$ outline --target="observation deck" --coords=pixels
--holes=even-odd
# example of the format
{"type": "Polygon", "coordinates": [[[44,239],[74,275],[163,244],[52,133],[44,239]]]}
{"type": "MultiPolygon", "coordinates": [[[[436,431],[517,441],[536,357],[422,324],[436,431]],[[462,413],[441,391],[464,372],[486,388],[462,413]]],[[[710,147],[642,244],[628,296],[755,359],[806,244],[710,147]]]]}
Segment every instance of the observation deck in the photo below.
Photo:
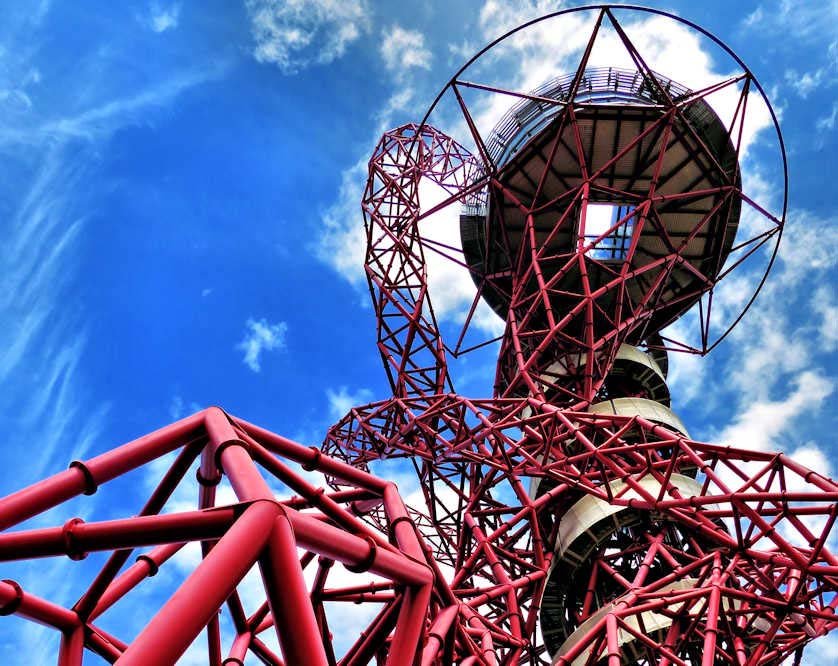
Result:
{"type": "MultiPolygon", "coordinates": [[[[635,344],[666,326],[690,308],[718,275],[734,243],[742,202],[731,194],[741,185],[737,152],[722,121],[700,95],[657,73],[652,77],[616,68],[586,69],[571,100],[573,74],[549,80],[510,109],[485,142],[495,169],[495,184],[489,188],[487,206],[464,208],[460,223],[463,250],[473,278],[494,311],[506,319],[517,280],[531,281],[533,294],[537,288],[531,270],[530,243],[525,243],[528,224],[533,226],[540,271],[550,287],[552,310],[560,315],[572,309],[584,291],[581,272],[573,262],[579,252],[585,254],[588,288],[597,293],[597,310],[602,314],[619,308],[645,307],[643,328],[627,341],[635,344]],[[626,290],[611,287],[622,275],[626,290]]],[[[600,313],[593,325],[598,335],[610,331],[614,323],[600,313]]],[[[567,332],[572,336],[582,325],[582,321],[568,322],[567,332]]]]}

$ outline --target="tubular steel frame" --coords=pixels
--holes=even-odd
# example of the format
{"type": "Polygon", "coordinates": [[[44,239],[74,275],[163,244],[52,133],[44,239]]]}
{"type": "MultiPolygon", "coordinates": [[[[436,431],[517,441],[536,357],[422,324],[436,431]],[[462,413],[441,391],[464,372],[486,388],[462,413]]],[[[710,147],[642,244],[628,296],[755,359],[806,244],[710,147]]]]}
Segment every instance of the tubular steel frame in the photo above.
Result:
{"type": "MultiPolygon", "coordinates": [[[[15,581],[0,582],[0,614],[16,614],[62,632],[58,664],[81,665],[85,649],[119,664],[171,664],[206,630],[208,664],[242,664],[249,653],[266,664],[546,664],[702,664],[777,664],[792,655],[798,664],[805,644],[836,627],[838,560],[831,549],[838,510],[838,484],[782,454],[699,442],[643,417],[589,413],[620,344],[654,312],[653,299],[628,314],[616,313],[611,333],[570,338],[564,331],[568,318],[551,318],[548,330],[527,328],[530,318],[510,315],[502,342],[497,391],[493,398],[473,399],[455,393],[448,366],[450,350],[443,342],[428,294],[425,250],[449,252],[423,238],[418,193],[421,179],[429,179],[448,193],[447,203],[480,204],[488,186],[503,192],[487,150],[458,91],[465,66],[450,82],[478,148],[478,155],[426,123],[404,125],[385,134],[373,153],[363,204],[367,237],[366,273],[378,324],[378,345],[393,392],[392,398],[356,407],[330,429],[322,448],[305,447],[212,407],[0,499],[0,561],[64,555],[75,561],[96,550],[111,554],[79,600],[68,609],[27,592],[15,581]],[[538,631],[539,613],[556,558],[557,533],[566,510],[586,496],[637,517],[643,527],[608,545],[589,572],[588,593],[566,616],[576,631],[572,645],[550,658],[538,631]],[[61,526],[7,530],[168,454],[177,455],[137,517],[89,523],[74,518],[61,526]],[[133,640],[125,641],[101,628],[100,618],[166,565],[189,542],[201,542],[202,561],[133,640]],[[335,655],[326,605],[330,603],[377,604],[380,610],[343,656],[335,655]],[[370,473],[371,463],[399,458],[416,471],[425,506],[405,506],[395,485],[370,473]],[[547,396],[543,352],[585,356],[583,379],[561,380],[559,390],[547,396]],[[193,463],[199,466],[196,511],[162,513],[193,463]],[[246,614],[239,585],[254,565],[261,573],[264,595],[256,612],[246,614]],[[236,635],[224,658],[219,610],[228,612],[236,635]],[[231,485],[238,502],[216,507],[217,487],[224,480],[231,485]],[[673,479],[692,477],[701,492],[685,495],[673,479]],[[338,562],[351,574],[375,576],[350,582],[334,574],[338,562]],[[315,486],[300,468],[326,476],[330,489],[315,486]],[[260,634],[274,631],[283,655],[273,652],[260,634]],[[276,500],[278,485],[297,495],[276,500]],[[124,566],[135,549],[142,549],[134,564],[124,566]],[[596,599],[597,590],[613,590],[607,599],[596,599]],[[645,631],[651,617],[663,628],[645,631]]],[[[549,283],[526,279],[539,263],[540,246],[523,244],[530,256],[513,284],[512,302],[549,303],[549,283]]],[[[606,18],[623,34],[610,6],[597,6],[597,27],[606,18]]],[[[588,291],[577,306],[582,314],[595,306],[596,293],[588,291]]],[[[625,36],[640,72],[651,72],[625,36]]],[[[573,80],[580,82],[595,32],[573,80]]],[[[728,185],[727,194],[751,203],[741,189],[728,185]]],[[[711,38],[742,64],[730,50],[696,25],[677,19],[711,38]]],[[[572,265],[585,269],[581,244],[572,265]]],[[[785,210],[770,238],[779,240],[785,210]]],[[[679,114],[678,102],[670,101],[669,117],[679,114]]],[[[763,91],[745,68],[747,80],[763,91]]]]}

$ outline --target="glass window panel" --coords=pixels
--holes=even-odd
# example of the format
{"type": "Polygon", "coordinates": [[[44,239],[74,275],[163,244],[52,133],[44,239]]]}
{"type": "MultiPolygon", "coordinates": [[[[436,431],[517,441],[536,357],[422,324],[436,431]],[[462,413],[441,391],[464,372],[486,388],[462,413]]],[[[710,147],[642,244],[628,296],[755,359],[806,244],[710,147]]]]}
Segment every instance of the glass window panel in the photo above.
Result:
{"type": "Polygon", "coordinates": [[[584,236],[586,245],[594,244],[587,251],[588,256],[599,261],[625,261],[631,242],[634,220],[633,216],[612,230],[621,218],[625,217],[634,211],[634,207],[626,204],[596,203],[588,203],[586,207],[584,236]]]}

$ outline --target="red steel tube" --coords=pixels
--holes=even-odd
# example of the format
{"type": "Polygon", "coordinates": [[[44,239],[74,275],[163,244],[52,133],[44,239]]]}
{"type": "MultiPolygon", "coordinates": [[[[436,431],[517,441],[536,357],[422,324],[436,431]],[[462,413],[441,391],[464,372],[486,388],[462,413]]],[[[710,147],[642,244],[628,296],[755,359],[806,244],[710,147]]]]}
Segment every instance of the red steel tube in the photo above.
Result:
{"type": "Polygon", "coordinates": [[[431,595],[430,581],[426,585],[406,589],[395,630],[392,639],[386,662],[388,666],[397,666],[414,663],[418,651],[421,646],[420,640],[425,624],[425,620],[431,595]]]}
{"type": "Polygon", "coordinates": [[[287,663],[303,666],[322,666],[328,663],[311,602],[299,562],[294,535],[288,520],[283,514],[276,518],[268,540],[266,552],[260,559],[260,568],[271,611],[283,654],[287,663]]]}
{"type": "Polygon", "coordinates": [[[0,499],[0,530],[8,528],[82,493],[91,491],[90,482],[99,485],[166,453],[180,445],[183,439],[188,439],[203,422],[202,415],[196,414],[126,444],[17,492],[0,499]]]}
{"type": "Polygon", "coordinates": [[[123,653],[116,645],[110,642],[107,638],[96,632],[91,632],[87,638],[87,643],[88,647],[108,661],[112,663],[117,661],[121,657],[123,653]]]}
{"type": "Polygon", "coordinates": [[[58,666],[82,666],[85,641],[84,631],[84,627],[80,625],[71,631],[63,631],[59,649],[58,666]]]}
{"type": "Polygon", "coordinates": [[[31,594],[25,591],[14,581],[5,580],[0,582],[0,606],[5,614],[14,614],[57,629],[66,632],[73,632],[80,624],[80,619],[75,612],[31,594]]]}
{"type": "Polygon", "coordinates": [[[446,637],[450,631],[452,624],[459,613],[456,604],[443,609],[438,613],[431,626],[428,632],[428,638],[422,653],[421,666],[433,666],[436,660],[437,655],[444,645],[446,637]]]}
{"type": "MultiPolygon", "coordinates": [[[[302,569],[297,555],[295,536],[284,513],[279,514],[267,536],[267,552],[258,560],[276,630],[286,661],[303,666],[321,666],[327,663],[312,604],[304,581],[302,569]]],[[[239,438],[222,410],[213,408],[206,411],[206,425],[212,451],[223,472],[227,475],[238,498],[243,501],[258,499],[273,501],[273,494],[248,452],[246,443],[239,438]]]]}
{"type": "Polygon", "coordinates": [[[265,643],[256,636],[253,636],[250,648],[252,652],[266,664],[270,666],[286,666],[275,653],[267,647],[265,643]]]}
{"type": "Polygon", "coordinates": [[[702,666],[712,666],[716,660],[716,650],[720,608],[721,604],[721,566],[720,557],[717,555],[715,559],[710,585],[711,585],[710,597],[706,609],[707,618],[705,622],[705,636],[703,648],[702,666]]]}
{"type": "MultiPolygon", "coordinates": [[[[247,443],[255,459],[293,491],[300,494],[313,506],[318,506],[324,514],[349,531],[356,534],[365,534],[376,540],[380,547],[395,550],[391,544],[378,533],[372,530],[365,524],[347,511],[320,489],[320,491],[296,474],[245,433],[244,437],[248,439],[247,443]]],[[[284,506],[294,506],[291,502],[284,506]]]]}
{"type": "Polygon", "coordinates": [[[90,613],[88,620],[91,621],[98,617],[143,580],[148,577],[155,575],[160,565],[171,557],[183,547],[186,543],[175,543],[158,546],[150,552],[138,557],[136,562],[111,583],[101,596],[98,603],[90,613]]]}
{"type": "MultiPolygon", "coordinates": [[[[142,516],[156,514],[160,512],[200,451],[200,447],[204,447],[205,441],[200,441],[203,437],[185,446],[167,471],[138,515],[142,516]]],[[[132,551],[127,549],[114,552],[108,559],[93,581],[74,607],[81,617],[86,618],[100,600],[101,596],[112,582],[130,556],[132,551]]]]}
{"type": "Polygon", "coordinates": [[[102,628],[91,623],[87,623],[85,628],[88,634],[92,634],[94,633],[110,644],[121,653],[127,648],[127,644],[123,641],[102,629],[102,628]]]}
{"type": "Polygon", "coordinates": [[[222,411],[214,407],[206,411],[206,426],[210,439],[210,449],[232,486],[240,501],[247,501],[257,499],[273,499],[273,492],[259,472],[248,452],[246,443],[240,439],[222,411]]]}
{"type": "Polygon", "coordinates": [[[0,561],[65,554],[79,559],[88,551],[116,549],[187,540],[200,540],[219,537],[236,519],[237,508],[229,507],[208,510],[158,515],[89,523],[68,521],[65,526],[10,533],[0,535],[0,561]]]}
{"type": "Polygon", "coordinates": [[[244,661],[248,650],[250,646],[253,635],[249,630],[236,635],[227,658],[223,661],[223,665],[231,664],[236,664],[239,666],[244,666],[244,661]]]}
{"type": "Polygon", "coordinates": [[[374,619],[367,630],[363,631],[358,639],[347,652],[341,662],[342,666],[360,666],[370,664],[376,651],[384,642],[397,621],[398,611],[401,605],[401,596],[393,603],[385,605],[374,619]]]}
{"type": "Polygon", "coordinates": [[[169,600],[137,637],[117,662],[123,666],[175,663],[209,621],[257,559],[269,538],[274,523],[282,508],[270,501],[258,501],[249,506],[169,600]]]}
{"type": "MultiPolygon", "coordinates": [[[[300,545],[321,555],[351,565],[358,565],[366,561],[370,554],[370,545],[367,541],[310,517],[305,514],[288,510],[288,516],[300,545]]],[[[400,554],[378,548],[367,569],[373,573],[389,579],[410,585],[424,585],[431,582],[433,577],[428,567],[400,554]]]]}
{"type": "Polygon", "coordinates": [[[268,449],[303,465],[315,466],[323,473],[333,475],[349,483],[378,493],[382,493],[387,482],[352,466],[325,456],[321,455],[319,451],[295,442],[240,419],[236,418],[236,422],[248,433],[268,449]]]}

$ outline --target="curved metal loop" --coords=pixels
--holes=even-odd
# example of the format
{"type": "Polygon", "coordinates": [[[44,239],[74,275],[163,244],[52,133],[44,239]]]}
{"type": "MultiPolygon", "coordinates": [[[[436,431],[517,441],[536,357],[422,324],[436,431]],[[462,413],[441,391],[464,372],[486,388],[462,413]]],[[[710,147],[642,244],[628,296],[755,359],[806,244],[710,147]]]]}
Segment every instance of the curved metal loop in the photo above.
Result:
{"type": "Polygon", "coordinates": [[[369,163],[369,174],[362,203],[368,243],[365,260],[365,269],[373,305],[378,321],[378,346],[394,395],[400,397],[429,396],[453,390],[444,346],[428,291],[428,277],[420,230],[419,182],[424,178],[443,188],[455,198],[471,183],[480,165],[467,149],[437,129],[426,125],[407,124],[385,133],[377,146],[369,163]]]}

